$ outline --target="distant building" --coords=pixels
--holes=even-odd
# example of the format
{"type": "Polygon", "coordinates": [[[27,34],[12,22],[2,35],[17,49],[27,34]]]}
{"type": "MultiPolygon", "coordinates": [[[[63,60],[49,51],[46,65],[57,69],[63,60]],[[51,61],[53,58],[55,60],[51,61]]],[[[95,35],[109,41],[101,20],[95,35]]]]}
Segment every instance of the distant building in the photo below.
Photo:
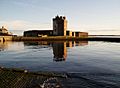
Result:
{"type": "Polygon", "coordinates": [[[3,25],[1,29],[0,27],[0,36],[3,36],[12,35],[11,31],[10,33],[6,28],[5,29],[3,25]]]}
{"type": "Polygon", "coordinates": [[[1,29],[0,27],[0,33],[6,33],[7,35],[8,31],[6,28],[5,29],[3,25],[1,29]]]}
{"type": "Polygon", "coordinates": [[[79,37],[87,37],[88,35],[88,33],[86,32],[75,32],[67,30],[67,21],[65,16],[55,16],[57,17],[53,18],[53,30],[35,30],[25,31],[24,34],[25,37],[39,37],[54,36],[64,36],[79,37]]]}

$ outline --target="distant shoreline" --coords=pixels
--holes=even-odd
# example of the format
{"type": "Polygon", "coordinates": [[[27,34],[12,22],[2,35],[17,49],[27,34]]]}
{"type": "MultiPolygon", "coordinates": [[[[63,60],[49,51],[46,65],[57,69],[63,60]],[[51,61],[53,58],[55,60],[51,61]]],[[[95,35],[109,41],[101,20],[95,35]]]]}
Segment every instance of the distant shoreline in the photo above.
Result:
{"type": "Polygon", "coordinates": [[[120,35],[87,35],[90,36],[120,36],[120,35]]]}

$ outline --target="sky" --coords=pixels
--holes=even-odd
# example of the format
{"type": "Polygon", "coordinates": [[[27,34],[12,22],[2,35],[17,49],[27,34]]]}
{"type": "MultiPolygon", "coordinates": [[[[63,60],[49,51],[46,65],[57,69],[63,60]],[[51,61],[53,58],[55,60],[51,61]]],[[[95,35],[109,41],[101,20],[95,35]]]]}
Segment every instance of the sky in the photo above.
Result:
{"type": "Polygon", "coordinates": [[[57,15],[59,15],[66,16],[66,17],[68,21],[68,30],[76,31],[89,32],[89,34],[107,34],[120,35],[120,0],[0,0],[0,26],[4,26],[10,30],[43,30],[51,29],[52,31],[52,18],[53,18],[57,15]]]}

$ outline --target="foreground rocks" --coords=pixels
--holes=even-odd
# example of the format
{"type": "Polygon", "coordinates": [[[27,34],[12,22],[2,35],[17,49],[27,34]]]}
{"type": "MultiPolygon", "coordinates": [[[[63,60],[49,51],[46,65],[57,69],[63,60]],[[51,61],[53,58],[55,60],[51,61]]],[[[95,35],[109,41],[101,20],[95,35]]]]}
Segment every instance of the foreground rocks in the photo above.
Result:
{"type": "Polygon", "coordinates": [[[93,73],[95,74],[87,73],[64,73],[48,72],[30,72],[26,70],[14,69],[10,69],[1,67],[0,70],[0,88],[120,88],[120,76],[119,74],[99,73],[93,73]]]}

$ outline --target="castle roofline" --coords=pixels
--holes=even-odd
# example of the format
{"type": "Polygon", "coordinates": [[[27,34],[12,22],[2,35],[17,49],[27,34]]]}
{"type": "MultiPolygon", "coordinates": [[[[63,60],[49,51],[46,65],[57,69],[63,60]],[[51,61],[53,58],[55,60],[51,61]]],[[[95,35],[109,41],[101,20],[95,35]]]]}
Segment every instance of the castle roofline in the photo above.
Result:
{"type": "Polygon", "coordinates": [[[57,15],[57,17],[56,15],[54,19],[53,17],[53,20],[58,19],[66,20],[65,19],[67,18],[65,16],[61,16],[57,15]]]}
{"type": "Polygon", "coordinates": [[[23,32],[43,32],[52,31],[54,30],[30,30],[26,31],[23,32]]]}

